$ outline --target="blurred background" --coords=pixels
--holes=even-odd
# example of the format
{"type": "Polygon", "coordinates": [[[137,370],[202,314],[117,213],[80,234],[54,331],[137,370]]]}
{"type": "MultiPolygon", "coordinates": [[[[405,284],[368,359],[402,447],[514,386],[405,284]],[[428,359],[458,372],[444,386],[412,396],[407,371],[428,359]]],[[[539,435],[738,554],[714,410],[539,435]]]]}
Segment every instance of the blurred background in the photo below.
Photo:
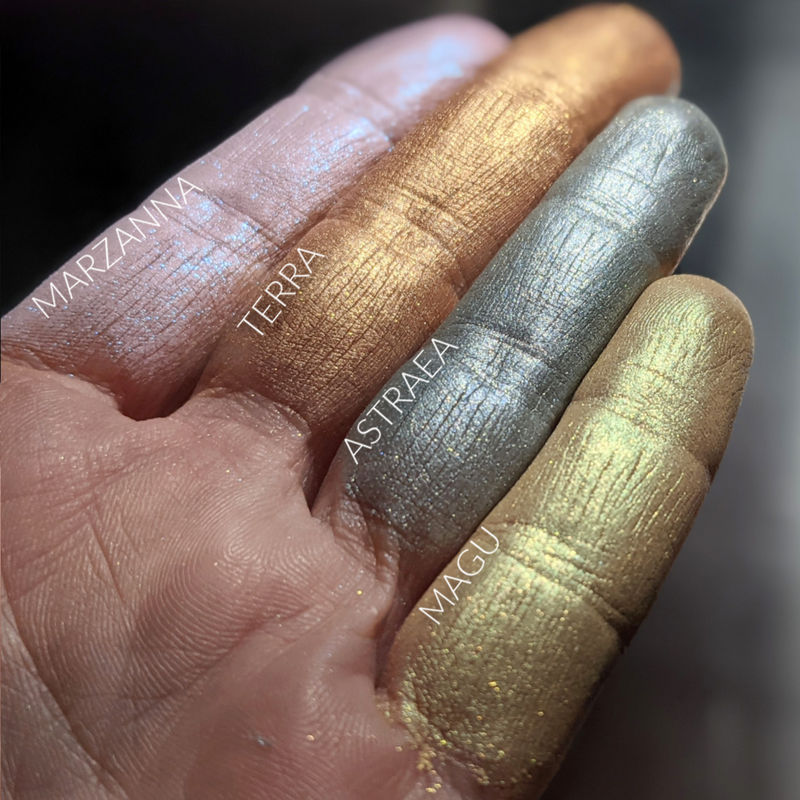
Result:
{"type": "MultiPolygon", "coordinates": [[[[683,95],[703,107],[720,128],[729,152],[731,178],[680,269],[718,279],[741,297],[755,320],[756,359],[729,450],[695,528],[651,614],[596,703],[547,800],[797,800],[800,795],[800,163],[800,3],[795,0],[645,0],[639,4],[660,19],[677,42],[684,64],[683,95]]],[[[267,0],[131,0],[125,3],[94,0],[5,0],[2,11],[4,78],[2,240],[4,312],[120,215],[135,207],[151,190],[292,89],[318,66],[365,37],[402,23],[438,13],[460,11],[484,16],[512,34],[575,4],[544,0],[359,0],[271,2],[267,0]]]]}

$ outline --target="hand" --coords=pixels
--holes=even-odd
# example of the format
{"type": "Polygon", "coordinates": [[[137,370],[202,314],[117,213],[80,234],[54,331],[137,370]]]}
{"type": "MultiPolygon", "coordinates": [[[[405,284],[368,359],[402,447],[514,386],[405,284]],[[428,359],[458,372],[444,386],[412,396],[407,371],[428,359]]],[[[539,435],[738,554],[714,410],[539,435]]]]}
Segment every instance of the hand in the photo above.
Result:
{"type": "MultiPolygon", "coordinates": [[[[464,354],[481,351],[499,381],[518,355],[512,338],[487,348],[480,324],[441,357],[442,371],[388,428],[380,451],[345,444],[328,469],[342,438],[364,439],[358,422],[381,385],[408,356],[437,367],[428,339],[499,247],[581,148],[630,98],[669,88],[678,66],[664,34],[637,11],[612,8],[577,11],[524,36],[491,69],[444,104],[348,192],[344,191],[389,145],[372,124],[363,129],[364,103],[396,132],[455,87],[450,68],[429,65],[447,25],[453,50],[442,59],[466,72],[498,52],[502,37],[475,21],[428,22],[339,61],[308,86],[367,75],[364,93],[341,90],[341,103],[357,103],[340,114],[302,92],[180,175],[191,187],[156,230],[118,226],[141,235],[108,274],[94,273],[61,307],[22,305],[4,321],[4,705],[3,789],[12,797],[355,797],[472,796],[475,780],[493,787],[545,780],[596,681],[616,648],[613,643],[571,665],[577,677],[568,713],[546,733],[544,771],[522,761],[538,731],[507,728],[510,763],[481,764],[481,753],[471,748],[464,694],[437,684],[438,653],[419,610],[410,615],[382,672],[384,648],[418,596],[528,466],[586,371],[642,288],[674,265],[719,188],[720,164],[708,128],[677,125],[662,143],[666,169],[633,174],[655,186],[656,205],[640,203],[628,225],[663,221],[666,191],[657,176],[686,176],[706,162],[693,204],[678,192],[679,213],[663,239],[647,240],[655,259],[627,292],[612,291],[620,277],[600,258],[595,275],[609,281],[611,310],[600,325],[585,316],[587,291],[565,298],[557,279],[543,296],[554,321],[581,312],[588,345],[578,360],[565,357],[537,383],[518,368],[504,387],[491,380],[485,406],[442,390],[471,371],[464,354]],[[512,436],[471,413],[502,410],[522,390],[527,400],[511,409],[512,436]],[[420,77],[406,71],[409,57],[428,78],[408,108],[391,104],[420,77]],[[702,140],[710,157],[702,162],[669,145],[702,140]],[[455,750],[431,734],[444,720],[456,734],[455,750]],[[450,408],[454,420],[437,426],[431,417],[450,408]],[[253,305],[257,332],[239,322],[253,305]],[[358,147],[342,148],[343,134],[362,137],[358,147]],[[414,450],[414,432],[423,429],[426,448],[414,450]],[[470,486],[482,455],[485,478],[470,486]],[[326,178],[306,186],[325,164],[326,178]],[[334,196],[341,201],[317,223],[334,196]]],[[[746,317],[723,291],[678,279],[647,291],[586,381],[556,432],[515,489],[525,512],[549,505],[526,497],[551,485],[547,463],[605,485],[563,428],[595,397],[614,420],[620,399],[657,396],[668,445],[653,456],[677,480],[670,443],[691,429],[702,447],[689,450],[712,466],[721,455],[749,356],[746,317]],[[683,372],[654,386],[646,354],[675,358],[683,372]],[[665,333],[664,308],[676,309],[690,325],[665,333]],[[683,407],[683,428],[667,412],[683,407]]],[[[514,286],[525,303],[544,277],[541,214],[510,242],[446,325],[459,336],[514,286]],[[512,267],[522,251],[533,254],[517,285],[512,267]]],[[[656,544],[667,536],[671,559],[706,484],[690,479],[691,497],[650,527],[639,525],[653,509],[632,503],[621,520],[656,544]]],[[[611,136],[568,172],[564,196],[570,208],[618,171],[611,136]]],[[[564,232],[554,276],[596,262],[564,232]]],[[[664,570],[653,567],[623,600],[642,613],[664,570]]],[[[543,675],[535,696],[519,698],[525,709],[562,678],[543,675]]],[[[511,493],[485,524],[507,526],[511,493]]],[[[532,337],[545,316],[512,314],[532,337]]],[[[601,314],[610,298],[590,282],[601,314]]],[[[635,251],[628,233],[611,253],[635,251]]],[[[487,582],[474,596],[477,604],[498,587],[487,582]]],[[[542,653],[565,651],[545,636],[542,653]]],[[[627,574],[623,562],[612,566],[611,581],[627,574]]],[[[638,461],[624,477],[639,486],[638,461]]],[[[477,647],[466,631],[458,647],[477,647]]],[[[458,634],[458,620],[440,628],[458,634]]],[[[654,563],[646,546],[640,564],[654,563]]]]}

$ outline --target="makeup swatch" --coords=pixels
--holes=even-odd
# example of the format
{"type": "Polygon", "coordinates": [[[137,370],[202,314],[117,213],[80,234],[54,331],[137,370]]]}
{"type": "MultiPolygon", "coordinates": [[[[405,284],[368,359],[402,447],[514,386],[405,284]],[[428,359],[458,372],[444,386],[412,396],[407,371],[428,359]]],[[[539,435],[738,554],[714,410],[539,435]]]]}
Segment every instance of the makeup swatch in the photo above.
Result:
{"type": "Polygon", "coordinates": [[[418,125],[349,192],[339,199],[327,217],[298,242],[283,273],[262,274],[261,287],[243,302],[240,313],[212,359],[201,387],[259,393],[296,412],[310,433],[310,446],[323,467],[343,434],[372,395],[410,353],[414,353],[451,310],[472,281],[563,170],[626,102],[642,94],[670,90],[678,75],[677,56],[666,34],[650,17],[628,6],[591,6],[562,15],[519,36],[499,59],[418,125]]]}
{"type": "Polygon", "coordinates": [[[105,387],[127,415],[140,419],[168,412],[191,391],[227,323],[238,311],[242,294],[251,293],[259,267],[276,264],[288,246],[319,220],[336,198],[395,144],[410,127],[504,49],[507,37],[490,24],[474,18],[449,16],[412,24],[377,37],[340,56],[223,143],[179,172],[182,178],[201,188],[183,199],[173,178],[92,242],[2,320],[4,354],[24,360],[34,351],[37,362],[105,387]],[[55,305],[41,312],[32,297],[55,305]]]}
{"type": "Polygon", "coordinates": [[[424,595],[405,622],[394,643],[385,675],[395,716],[409,728],[420,750],[420,765],[437,775],[481,785],[485,798],[536,798],[547,784],[599,686],[645,616],[692,523],[723,454],[745,384],[752,353],[752,329],[745,309],[729,291],[706,279],[682,275],[655,282],[641,298],[586,377],[553,434],[530,467],[424,595]]]}
{"type": "Polygon", "coordinates": [[[466,537],[526,469],[551,432],[578,385],[645,287],[673,270],[719,192],[726,173],[726,155],[716,128],[698,108],[683,100],[661,97],[635,100],[577,158],[499,252],[455,310],[416,357],[406,362],[382,389],[348,433],[332,477],[366,511],[372,540],[401,558],[401,596],[413,601],[453,555],[466,537]]]}

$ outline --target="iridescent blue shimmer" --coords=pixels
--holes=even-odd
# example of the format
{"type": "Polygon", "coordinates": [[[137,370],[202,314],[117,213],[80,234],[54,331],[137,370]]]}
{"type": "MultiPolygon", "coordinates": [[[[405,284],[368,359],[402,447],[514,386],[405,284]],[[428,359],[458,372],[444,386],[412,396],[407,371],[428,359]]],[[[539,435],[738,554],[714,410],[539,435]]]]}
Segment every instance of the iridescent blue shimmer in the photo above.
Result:
{"type": "MultiPolygon", "coordinates": [[[[382,439],[373,449],[358,452],[358,467],[344,446],[339,454],[349,492],[367,512],[377,537],[398,537],[402,557],[412,560],[416,572],[432,578],[522,473],[544,443],[578,385],[641,292],[653,281],[673,270],[719,192],[726,173],[726,155],[716,128],[700,110],[683,100],[659,97],[631,102],[598,138],[579,156],[499,252],[434,337],[459,347],[446,353],[446,367],[428,384],[418,384],[414,403],[382,429],[382,439]]],[[[399,371],[419,373],[410,360],[399,371]]],[[[364,441],[354,425],[347,437],[364,441]]],[[[385,387],[399,384],[396,376],[385,387]]]]}
{"type": "Polygon", "coordinates": [[[419,77],[420,71],[413,57],[407,57],[408,66],[404,72],[406,78],[399,86],[393,102],[405,104],[417,102],[435,83],[447,79],[458,80],[466,77],[462,64],[466,63],[467,49],[457,37],[442,34],[429,49],[427,71],[422,78],[419,77]]]}

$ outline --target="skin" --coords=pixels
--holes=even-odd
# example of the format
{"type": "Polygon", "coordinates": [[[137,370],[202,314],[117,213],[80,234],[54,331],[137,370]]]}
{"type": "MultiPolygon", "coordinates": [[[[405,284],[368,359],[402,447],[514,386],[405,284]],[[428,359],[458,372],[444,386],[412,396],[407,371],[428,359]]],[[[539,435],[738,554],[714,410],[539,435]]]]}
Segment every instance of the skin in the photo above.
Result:
{"type": "MultiPolygon", "coordinates": [[[[181,217],[153,232],[147,245],[47,319],[24,303],[3,319],[2,419],[3,423],[3,795],[10,798],[219,797],[221,784],[230,797],[272,797],[276,784],[265,776],[275,768],[267,714],[225,730],[226,722],[278,680],[269,663],[306,661],[292,647],[319,648],[306,637],[311,619],[327,614],[334,596],[353,581],[358,562],[342,558],[328,536],[307,547],[323,528],[311,516],[299,487],[306,457],[304,439],[272,408],[252,420],[215,406],[181,420],[152,418],[173,404],[204,363],[245,290],[254,259],[236,263],[212,227],[215,262],[195,272],[189,291],[171,242],[180,237],[190,252],[208,246],[189,204],[181,217]],[[280,560],[290,564],[297,590],[282,589],[280,560]],[[148,270],[153,250],[168,260],[165,272],[148,270]],[[203,748],[217,751],[211,767],[203,748]],[[176,295],[184,308],[173,314],[176,295]],[[256,770],[238,771],[249,760],[256,770]]],[[[506,36],[481,20],[447,17],[401,28],[346,53],[204,160],[225,156],[215,184],[189,170],[184,174],[223,197],[222,224],[254,191],[264,198],[251,250],[285,250],[311,221],[430,107],[505,46],[506,36]],[[325,177],[308,190],[308,179],[324,170],[325,177]]],[[[298,730],[279,750],[319,788],[283,786],[283,797],[313,797],[323,785],[343,794],[368,757],[374,776],[363,791],[399,778],[391,736],[373,710],[372,692],[347,677],[369,674],[369,656],[348,627],[336,632],[353,653],[333,678],[328,712],[345,703],[352,728],[340,746],[309,744],[298,707],[282,723],[298,730]]],[[[304,681],[314,682],[323,666],[306,665],[304,681]]],[[[322,720],[312,726],[318,733],[331,727],[322,720]]]]}
{"type": "MultiPolygon", "coordinates": [[[[377,702],[376,638],[397,594],[397,582],[376,560],[374,548],[351,546],[365,529],[365,511],[342,491],[324,515],[311,513],[307,495],[326,448],[336,449],[335,435],[320,448],[298,410],[269,398],[263,384],[207,387],[168,416],[135,420],[120,412],[135,394],[136,352],[147,366],[140,373],[156,384],[147,349],[136,349],[134,337],[115,388],[51,350],[41,357],[36,341],[20,333],[3,366],[3,459],[6,470],[3,503],[3,645],[4,715],[3,788],[8,797],[245,798],[408,798],[429,796],[430,774],[418,771],[418,753],[401,725],[387,717],[377,702]]],[[[610,11],[626,21],[643,20],[622,33],[653,51],[655,26],[633,11],[610,11]]],[[[348,407],[331,423],[328,396],[320,395],[319,417],[334,430],[361,410],[348,407]]],[[[390,316],[380,335],[402,343],[410,319],[390,316]]],[[[170,373],[161,372],[167,386],[155,408],[180,393],[170,373]]],[[[468,797],[476,791],[451,784],[437,789],[443,797],[468,797]]],[[[396,368],[410,353],[399,346],[394,360],[376,363],[376,371],[396,368]]],[[[378,386],[385,376],[363,372],[363,387],[378,386]]],[[[85,362],[103,364],[102,347],[85,362]]],[[[431,314],[421,336],[429,335],[437,315],[431,314]]]]}

